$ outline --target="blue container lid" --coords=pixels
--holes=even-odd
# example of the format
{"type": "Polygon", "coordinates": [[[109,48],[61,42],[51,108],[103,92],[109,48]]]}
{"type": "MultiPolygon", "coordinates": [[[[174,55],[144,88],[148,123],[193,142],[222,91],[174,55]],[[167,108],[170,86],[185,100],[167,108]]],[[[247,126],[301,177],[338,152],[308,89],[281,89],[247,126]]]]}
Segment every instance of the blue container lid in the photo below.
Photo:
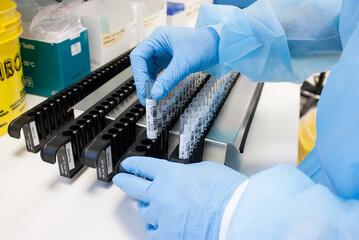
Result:
{"type": "Polygon", "coordinates": [[[171,15],[171,16],[176,14],[180,12],[185,10],[185,5],[183,3],[167,2],[167,15],[171,15]]]}

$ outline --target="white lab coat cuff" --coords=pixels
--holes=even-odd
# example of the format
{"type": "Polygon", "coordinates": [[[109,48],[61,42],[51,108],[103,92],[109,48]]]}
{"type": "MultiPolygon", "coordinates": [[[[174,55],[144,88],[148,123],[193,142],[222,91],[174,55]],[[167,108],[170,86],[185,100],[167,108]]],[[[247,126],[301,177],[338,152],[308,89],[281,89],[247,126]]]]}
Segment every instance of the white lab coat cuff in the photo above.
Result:
{"type": "Polygon", "coordinates": [[[220,227],[219,238],[221,240],[226,238],[227,233],[229,225],[231,221],[232,216],[244,192],[249,182],[249,179],[248,179],[241,184],[240,184],[232,196],[227,205],[223,214],[221,223],[220,227]]]}

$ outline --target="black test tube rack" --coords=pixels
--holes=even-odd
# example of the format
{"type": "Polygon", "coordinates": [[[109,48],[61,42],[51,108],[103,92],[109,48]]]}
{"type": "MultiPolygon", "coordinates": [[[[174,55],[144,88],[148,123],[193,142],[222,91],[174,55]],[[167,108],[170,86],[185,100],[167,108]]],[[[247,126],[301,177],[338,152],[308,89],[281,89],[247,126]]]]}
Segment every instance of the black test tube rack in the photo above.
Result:
{"type": "Polygon", "coordinates": [[[104,117],[129,96],[134,93],[136,89],[133,78],[131,77],[116,88],[95,104],[92,106],[77,118],[70,121],[64,126],[48,141],[44,145],[41,152],[41,157],[44,162],[54,164],[58,162],[60,173],[61,176],[71,178],[83,167],[81,160],[82,151],[87,144],[110,123],[104,117]]]}
{"type": "Polygon", "coordinates": [[[27,151],[37,153],[43,146],[46,141],[59,129],[74,118],[73,111],[69,109],[112,78],[125,69],[130,66],[130,61],[129,54],[131,53],[132,49],[131,49],[90,74],[69,86],[26,112],[11,122],[8,128],[8,132],[11,137],[19,139],[21,130],[23,130],[27,151]]]}
{"type": "Polygon", "coordinates": [[[204,85],[210,78],[211,76],[207,74],[203,82],[202,83],[187,100],[183,108],[176,112],[175,116],[174,121],[170,121],[169,125],[165,127],[162,131],[158,136],[157,139],[152,140],[147,138],[146,132],[142,133],[142,135],[133,143],[125,154],[121,158],[118,162],[116,168],[117,173],[125,171],[121,166],[121,162],[128,157],[135,156],[146,156],[160,158],[167,158],[166,153],[168,150],[169,132],[182,113],[187,107],[191,101],[197,94],[204,85]]]}
{"type": "Polygon", "coordinates": [[[196,144],[193,150],[188,159],[180,159],[179,156],[179,145],[177,145],[177,146],[171,154],[168,160],[172,162],[176,162],[186,164],[201,162],[202,160],[204,145],[206,136],[208,133],[215,120],[224,104],[232,89],[238,78],[240,74],[239,73],[235,71],[230,76],[233,80],[232,84],[230,85],[229,90],[223,98],[220,103],[213,116],[210,120],[208,125],[205,129],[203,134],[199,140],[196,144]]]}
{"type": "Polygon", "coordinates": [[[113,121],[84,148],[81,159],[83,165],[97,169],[97,179],[101,181],[110,182],[116,172],[114,168],[123,154],[125,153],[135,140],[135,137],[145,130],[142,128],[136,128],[136,124],[145,114],[145,107],[140,104],[139,100],[137,100],[122,113],[113,121]]]}

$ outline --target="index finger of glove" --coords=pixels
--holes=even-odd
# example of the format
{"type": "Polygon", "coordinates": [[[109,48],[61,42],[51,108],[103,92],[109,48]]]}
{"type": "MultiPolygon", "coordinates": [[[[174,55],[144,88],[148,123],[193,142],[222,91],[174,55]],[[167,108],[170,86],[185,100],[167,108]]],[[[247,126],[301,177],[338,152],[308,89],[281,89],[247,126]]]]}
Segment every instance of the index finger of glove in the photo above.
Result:
{"type": "Polygon", "coordinates": [[[129,157],[122,162],[122,167],[127,171],[131,173],[145,177],[152,180],[165,168],[167,168],[170,164],[174,164],[165,160],[147,157],[129,157]]]}
{"type": "Polygon", "coordinates": [[[114,184],[129,195],[134,198],[142,201],[148,203],[150,202],[151,197],[148,191],[149,187],[150,189],[151,182],[147,180],[141,178],[137,176],[125,173],[118,173],[113,179],[114,184]]]}
{"type": "Polygon", "coordinates": [[[154,56],[156,47],[148,38],[141,43],[132,51],[130,55],[131,63],[132,70],[135,82],[138,95],[141,102],[144,106],[146,95],[146,81],[151,78],[150,72],[153,70],[148,68],[150,67],[148,64],[150,58],[154,56]]]}

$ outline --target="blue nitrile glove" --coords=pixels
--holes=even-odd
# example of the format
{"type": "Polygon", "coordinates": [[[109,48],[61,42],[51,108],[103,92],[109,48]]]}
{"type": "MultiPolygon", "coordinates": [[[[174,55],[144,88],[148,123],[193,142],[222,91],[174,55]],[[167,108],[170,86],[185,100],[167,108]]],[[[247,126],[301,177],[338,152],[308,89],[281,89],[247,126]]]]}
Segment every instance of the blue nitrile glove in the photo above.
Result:
{"type": "Polygon", "coordinates": [[[211,28],[196,29],[181,27],[159,27],[146,39],[137,46],[132,52],[130,56],[133,74],[139,98],[143,105],[146,96],[145,85],[146,80],[151,79],[157,79],[154,85],[151,94],[154,99],[160,99],[167,95],[180,81],[190,74],[196,72],[208,69],[218,63],[218,53],[219,37],[216,31],[211,28]],[[162,69],[166,69],[161,76],[157,78],[157,73],[162,69]]]}
{"type": "Polygon", "coordinates": [[[151,239],[218,239],[221,220],[225,208],[229,200],[239,185],[247,179],[247,177],[225,166],[218,163],[208,162],[204,162],[186,165],[148,157],[132,157],[125,160],[122,165],[126,171],[154,180],[149,181],[131,174],[121,173],[116,175],[113,180],[116,185],[131,196],[138,199],[138,208],[140,216],[147,224],[146,229],[147,236],[151,239]]]}

